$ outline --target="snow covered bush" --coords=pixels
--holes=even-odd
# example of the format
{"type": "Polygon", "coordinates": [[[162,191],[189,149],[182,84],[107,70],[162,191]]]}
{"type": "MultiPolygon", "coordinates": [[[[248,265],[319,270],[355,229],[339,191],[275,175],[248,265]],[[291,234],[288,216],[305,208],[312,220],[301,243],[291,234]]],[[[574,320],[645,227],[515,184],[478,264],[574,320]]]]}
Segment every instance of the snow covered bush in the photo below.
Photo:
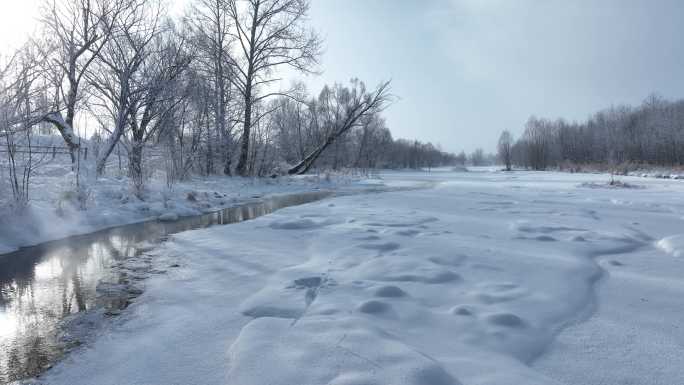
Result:
{"type": "Polygon", "coordinates": [[[57,213],[62,217],[65,213],[65,205],[83,211],[87,210],[89,206],[93,201],[93,197],[92,190],[86,186],[80,185],[71,190],[62,191],[57,199],[57,213]]]}

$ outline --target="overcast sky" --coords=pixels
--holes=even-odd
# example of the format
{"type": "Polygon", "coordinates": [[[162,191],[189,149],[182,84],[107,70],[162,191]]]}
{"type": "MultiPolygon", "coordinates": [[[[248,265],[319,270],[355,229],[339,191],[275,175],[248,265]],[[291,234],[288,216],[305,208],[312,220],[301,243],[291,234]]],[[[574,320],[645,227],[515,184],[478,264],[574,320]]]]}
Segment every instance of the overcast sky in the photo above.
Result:
{"type": "MultiPolygon", "coordinates": [[[[305,79],[314,93],[325,83],[346,82],[354,76],[374,85],[385,79],[393,79],[393,92],[401,98],[386,113],[389,125],[396,137],[415,138],[440,144],[449,151],[472,150],[479,146],[492,151],[500,131],[507,128],[517,135],[530,115],[583,119],[596,110],[615,104],[638,104],[652,91],[671,99],[684,98],[684,1],[673,0],[312,0],[310,23],[326,38],[326,52],[322,59],[323,74],[319,77],[305,79]]],[[[0,7],[0,44],[3,48],[32,29],[37,0],[2,0],[0,7]]]]}

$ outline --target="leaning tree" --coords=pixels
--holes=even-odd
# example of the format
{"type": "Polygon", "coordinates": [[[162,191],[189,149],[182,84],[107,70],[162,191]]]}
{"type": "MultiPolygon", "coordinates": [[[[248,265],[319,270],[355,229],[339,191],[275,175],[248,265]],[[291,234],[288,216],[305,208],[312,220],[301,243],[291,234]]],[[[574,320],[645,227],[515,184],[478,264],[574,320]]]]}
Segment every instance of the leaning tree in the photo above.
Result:
{"type": "Polygon", "coordinates": [[[268,97],[284,92],[272,92],[260,93],[261,90],[280,80],[275,75],[275,71],[278,67],[287,66],[303,72],[314,72],[313,67],[317,64],[321,49],[321,39],[313,30],[306,28],[305,23],[309,8],[309,0],[248,0],[244,1],[230,0],[228,9],[233,28],[230,34],[237,46],[234,54],[227,58],[234,74],[230,80],[243,98],[243,115],[242,119],[243,129],[240,147],[240,154],[236,170],[239,175],[248,175],[250,136],[252,126],[265,114],[253,116],[254,106],[268,97]]]}
{"type": "Polygon", "coordinates": [[[352,128],[358,126],[366,118],[383,110],[391,99],[390,90],[390,81],[384,82],[372,91],[367,91],[363,82],[353,78],[350,88],[337,84],[331,88],[325,87],[318,98],[316,111],[320,124],[326,133],[324,140],[298,163],[287,171],[289,175],[302,174],[307,172],[326,149],[352,128]]]}

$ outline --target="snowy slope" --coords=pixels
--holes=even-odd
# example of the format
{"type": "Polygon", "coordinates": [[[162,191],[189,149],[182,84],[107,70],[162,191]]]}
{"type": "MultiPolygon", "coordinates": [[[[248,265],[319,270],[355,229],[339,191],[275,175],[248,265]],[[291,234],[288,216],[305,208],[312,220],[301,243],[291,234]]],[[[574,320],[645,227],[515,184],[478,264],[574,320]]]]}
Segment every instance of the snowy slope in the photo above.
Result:
{"type": "MultiPolygon", "coordinates": [[[[250,222],[182,233],[153,253],[160,269],[179,263],[181,267],[147,280],[145,293],[93,344],[77,351],[44,375],[41,384],[296,384],[300,385],[405,384],[646,384],[653,375],[641,365],[630,364],[643,349],[661,366],[661,383],[677,384],[684,369],[681,355],[672,354],[680,338],[681,309],[675,305],[681,296],[684,267],[674,252],[663,249],[660,240],[684,233],[684,185],[676,181],[640,180],[643,189],[596,188],[607,176],[548,173],[387,173],[387,181],[418,180],[441,182],[432,189],[341,197],[283,210],[250,222]],[[655,300],[634,318],[629,316],[640,297],[655,300]],[[657,343],[655,337],[674,339],[672,344],[657,343]],[[626,346],[622,331],[631,333],[626,346]],[[669,327],[658,332],[658,322],[669,327]]],[[[668,242],[672,249],[680,250],[677,242],[668,242]]]]}

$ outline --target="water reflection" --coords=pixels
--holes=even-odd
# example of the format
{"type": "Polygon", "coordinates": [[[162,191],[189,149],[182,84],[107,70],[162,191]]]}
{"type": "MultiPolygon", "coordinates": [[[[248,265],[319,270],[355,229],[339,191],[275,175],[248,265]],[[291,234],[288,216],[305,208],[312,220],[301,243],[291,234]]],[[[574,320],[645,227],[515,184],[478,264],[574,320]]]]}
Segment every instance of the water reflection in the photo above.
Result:
{"type": "Polygon", "coordinates": [[[16,252],[0,256],[0,384],[34,376],[43,371],[64,352],[57,338],[58,324],[66,316],[90,309],[97,305],[96,287],[99,281],[118,282],[125,278],[119,275],[111,266],[130,257],[139,255],[155,243],[162,241],[169,235],[187,230],[238,222],[264,215],[280,208],[316,201],[328,196],[329,192],[314,192],[270,198],[264,201],[228,209],[213,213],[166,223],[154,221],[120,227],[22,249],[16,252]]]}

